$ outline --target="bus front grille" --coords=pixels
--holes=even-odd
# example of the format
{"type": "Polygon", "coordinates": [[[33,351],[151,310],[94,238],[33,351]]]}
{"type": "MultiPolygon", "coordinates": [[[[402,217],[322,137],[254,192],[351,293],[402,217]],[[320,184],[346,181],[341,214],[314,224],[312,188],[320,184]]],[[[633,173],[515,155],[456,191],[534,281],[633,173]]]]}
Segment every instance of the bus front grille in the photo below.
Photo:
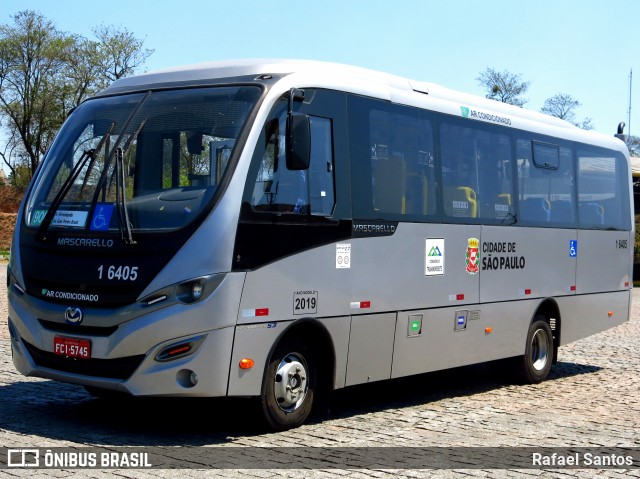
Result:
{"type": "Polygon", "coordinates": [[[99,359],[95,358],[87,359],[76,359],[54,354],[54,353],[43,351],[23,340],[26,347],[37,366],[54,370],[88,376],[122,380],[127,379],[131,376],[141,363],[146,355],[139,355],[113,359],[99,359]]]}

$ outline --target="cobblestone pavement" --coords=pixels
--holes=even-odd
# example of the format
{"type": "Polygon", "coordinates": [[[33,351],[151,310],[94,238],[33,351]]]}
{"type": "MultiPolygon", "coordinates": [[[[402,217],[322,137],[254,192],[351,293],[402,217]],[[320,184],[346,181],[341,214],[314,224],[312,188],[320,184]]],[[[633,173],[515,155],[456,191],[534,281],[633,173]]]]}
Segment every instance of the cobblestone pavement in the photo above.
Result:
{"type": "MultiPolygon", "coordinates": [[[[118,402],[91,398],[81,387],[35,378],[26,378],[16,373],[10,358],[10,346],[6,328],[7,306],[5,292],[0,293],[0,447],[161,446],[234,446],[409,447],[472,447],[505,446],[560,447],[599,446],[640,447],[640,413],[637,406],[640,380],[640,291],[636,290],[632,319],[624,325],[563,347],[548,380],[538,385],[515,386],[500,378],[492,367],[485,365],[462,368],[405,379],[350,388],[334,393],[330,415],[288,432],[267,433],[259,427],[249,408],[255,404],[247,401],[176,399],[164,399],[118,402]]],[[[355,469],[303,470],[299,469],[145,470],[0,470],[0,476],[121,478],[190,477],[344,477],[348,478],[439,477],[640,477],[640,470],[564,470],[560,471],[467,469],[463,470],[355,469]]],[[[0,264],[0,286],[5,284],[6,267],[0,264]]]]}

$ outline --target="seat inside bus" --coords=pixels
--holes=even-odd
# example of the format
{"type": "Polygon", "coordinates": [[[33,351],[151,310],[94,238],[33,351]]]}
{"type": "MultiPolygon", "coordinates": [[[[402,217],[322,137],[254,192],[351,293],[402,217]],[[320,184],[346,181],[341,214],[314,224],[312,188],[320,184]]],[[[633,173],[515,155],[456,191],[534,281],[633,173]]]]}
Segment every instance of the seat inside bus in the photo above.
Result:
{"type": "Polygon", "coordinates": [[[444,193],[444,199],[445,212],[447,216],[456,217],[464,217],[475,218],[477,217],[478,209],[477,198],[475,190],[467,186],[459,186],[457,187],[453,187],[445,188],[444,193]]]}

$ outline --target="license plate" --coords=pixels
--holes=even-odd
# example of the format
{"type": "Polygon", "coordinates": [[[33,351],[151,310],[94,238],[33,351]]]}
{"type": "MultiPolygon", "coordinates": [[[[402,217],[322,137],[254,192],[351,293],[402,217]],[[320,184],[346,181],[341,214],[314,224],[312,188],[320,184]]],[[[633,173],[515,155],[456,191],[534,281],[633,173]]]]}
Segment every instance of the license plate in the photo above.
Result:
{"type": "Polygon", "coordinates": [[[69,357],[87,359],[91,357],[91,344],[90,340],[84,339],[72,338],[56,336],[54,339],[54,352],[55,354],[69,357]]]}

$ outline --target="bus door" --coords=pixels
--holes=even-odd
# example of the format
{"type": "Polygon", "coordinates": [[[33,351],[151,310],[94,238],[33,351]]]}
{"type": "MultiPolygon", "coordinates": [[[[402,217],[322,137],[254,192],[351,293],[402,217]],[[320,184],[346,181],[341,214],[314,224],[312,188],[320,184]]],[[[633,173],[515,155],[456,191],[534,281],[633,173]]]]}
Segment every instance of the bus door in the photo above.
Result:
{"type": "MultiPolygon", "coordinates": [[[[264,364],[275,341],[289,325],[297,320],[325,318],[342,328],[336,336],[348,339],[348,320],[334,321],[349,312],[349,286],[351,270],[336,267],[336,245],[348,244],[351,232],[345,114],[345,98],[343,94],[322,90],[304,89],[304,99],[296,99],[291,106],[295,112],[308,115],[310,132],[310,165],[302,170],[287,162],[286,126],[289,106],[289,94],[285,95],[272,108],[258,141],[246,182],[234,251],[234,269],[247,272],[237,319],[238,325],[234,342],[234,358],[241,358],[250,353],[257,363],[250,373],[239,371],[237,377],[232,374],[229,394],[235,394],[258,393],[264,364]]],[[[335,354],[346,355],[347,344],[335,354]]],[[[341,371],[341,386],[344,382],[344,370],[341,371]]]]}
{"type": "MultiPolygon", "coordinates": [[[[505,135],[498,135],[498,142],[504,145],[504,151],[499,150],[501,164],[508,165],[511,181],[506,188],[499,191],[497,197],[508,198],[509,215],[499,219],[501,224],[484,226],[481,249],[481,301],[488,302],[576,295],[576,253],[577,245],[575,187],[575,177],[570,144],[553,144],[524,137],[511,138],[505,135]],[[516,160],[511,159],[510,151],[516,151],[516,160]],[[516,141],[513,150],[511,141],[516,141]]],[[[484,174],[491,176],[492,172],[488,168],[484,174]]],[[[494,211],[500,211],[497,203],[494,211]]]]}

